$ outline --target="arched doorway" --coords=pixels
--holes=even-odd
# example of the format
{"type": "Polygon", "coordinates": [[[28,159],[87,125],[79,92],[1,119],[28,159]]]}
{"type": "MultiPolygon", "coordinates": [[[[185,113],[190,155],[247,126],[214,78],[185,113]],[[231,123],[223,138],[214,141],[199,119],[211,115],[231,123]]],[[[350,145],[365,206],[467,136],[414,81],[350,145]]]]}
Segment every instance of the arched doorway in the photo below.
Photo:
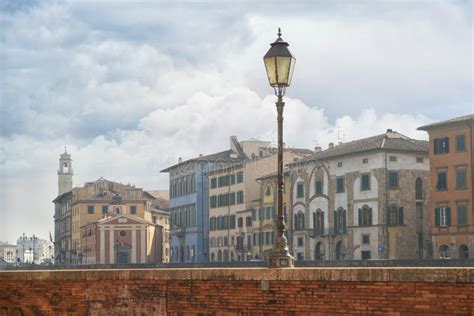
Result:
{"type": "Polygon", "coordinates": [[[315,260],[323,260],[324,258],[324,247],[321,241],[316,244],[315,251],[315,260]]]}
{"type": "Polygon", "coordinates": [[[469,259],[469,250],[467,246],[467,245],[462,244],[459,248],[459,258],[462,259],[469,259]]]}
{"type": "Polygon", "coordinates": [[[445,258],[449,258],[448,252],[448,248],[449,249],[447,245],[441,245],[439,248],[439,258],[443,259],[445,258]]]}

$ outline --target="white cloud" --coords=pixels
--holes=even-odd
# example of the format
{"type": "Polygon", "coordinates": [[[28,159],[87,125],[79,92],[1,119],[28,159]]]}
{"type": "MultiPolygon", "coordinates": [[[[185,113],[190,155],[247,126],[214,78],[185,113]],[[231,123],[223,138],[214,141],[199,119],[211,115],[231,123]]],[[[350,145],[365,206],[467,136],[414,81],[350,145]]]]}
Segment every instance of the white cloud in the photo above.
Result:
{"type": "Polygon", "coordinates": [[[3,44],[0,53],[1,88],[0,213],[0,240],[17,236],[23,232],[47,235],[47,229],[52,229],[52,200],[57,192],[56,168],[58,156],[65,144],[73,155],[76,185],[103,177],[148,188],[166,188],[167,177],[157,171],[178,160],[226,149],[230,134],[243,139],[254,137],[276,141],[276,113],[271,88],[267,85],[262,58],[280,25],[297,58],[294,81],[285,100],[285,142],[290,146],[311,148],[317,145],[326,147],[329,142],[346,141],[382,133],[389,127],[412,137],[427,139],[426,135],[415,128],[430,121],[472,112],[472,34],[470,17],[466,9],[452,2],[390,3],[375,5],[289,5],[283,12],[267,4],[253,5],[247,4],[218,7],[208,4],[136,7],[128,3],[108,2],[104,4],[58,3],[42,3],[2,13],[3,44]]]}

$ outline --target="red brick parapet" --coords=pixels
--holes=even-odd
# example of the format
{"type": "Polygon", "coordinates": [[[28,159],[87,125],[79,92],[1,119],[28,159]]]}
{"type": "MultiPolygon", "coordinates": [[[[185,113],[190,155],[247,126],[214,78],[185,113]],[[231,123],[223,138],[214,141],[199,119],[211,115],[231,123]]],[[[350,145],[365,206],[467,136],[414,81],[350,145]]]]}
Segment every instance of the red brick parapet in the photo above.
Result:
{"type": "Polygon", "coordinates": [[[332,314],[420,313],[431,314],[474,314],[474,268],[306,268],[284,269],[250,268],[197,268],[193,269],[139,269],[117,270],[60,270],[38,271],[0,271],[0,314],[31,313],[48,314],[95,314],[108,312],[122,314],[173,314],[214,313],[223,312],[231,314],[284,314],[298,312],[332,314]]]}

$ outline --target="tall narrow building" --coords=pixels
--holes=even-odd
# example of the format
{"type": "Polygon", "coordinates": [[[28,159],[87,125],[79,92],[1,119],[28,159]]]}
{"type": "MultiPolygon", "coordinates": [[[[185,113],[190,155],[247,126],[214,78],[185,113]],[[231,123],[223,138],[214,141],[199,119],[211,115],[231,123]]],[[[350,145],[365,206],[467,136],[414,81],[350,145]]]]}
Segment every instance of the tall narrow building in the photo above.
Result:
{"type": "Polygon", "coordinates": [[[60,155],[59,164],[59,168],[57,173],[58,175],[58,195],[60,195],[71,190],[73,186],[73,172],[71,155],[67,153],[66,149],[65,147],[65,152],[60,155]]]}

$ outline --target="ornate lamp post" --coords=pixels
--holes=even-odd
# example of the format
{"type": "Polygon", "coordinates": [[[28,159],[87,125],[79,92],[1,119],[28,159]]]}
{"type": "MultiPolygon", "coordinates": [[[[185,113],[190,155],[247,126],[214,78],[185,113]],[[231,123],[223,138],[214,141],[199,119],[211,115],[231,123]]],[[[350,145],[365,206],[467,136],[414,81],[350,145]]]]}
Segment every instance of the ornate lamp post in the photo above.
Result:
{"type": "Polygon", "coordinates": [[[295,63],[295,58],[288,49],[289,44],[281,39],[281,32],[279,27],[278,32],[278,37],[264,57],[264,62],[270,86],[274,88],[275,94],[278,98],[276,103],[278,128],[278,166],[277,189],[277,229],[276,240],[272,256],[270,258],[269,266],[274,268],[285,267],[293,267],[294,263],[293,257],[289,253],[287,240],[285,236],[285,221],[283,211],[283,196],[284,192],[283,175],[283,113],[284,105],[283,98],[286,88],[290,85],[295,63]]]}

